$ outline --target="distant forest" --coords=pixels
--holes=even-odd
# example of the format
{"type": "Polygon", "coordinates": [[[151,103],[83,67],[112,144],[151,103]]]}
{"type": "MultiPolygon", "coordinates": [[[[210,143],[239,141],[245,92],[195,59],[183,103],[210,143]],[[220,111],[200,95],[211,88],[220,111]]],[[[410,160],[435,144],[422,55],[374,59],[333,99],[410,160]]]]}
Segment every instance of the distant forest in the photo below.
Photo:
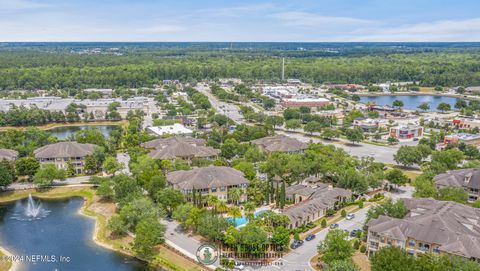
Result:
{"type": "Polygon", "coordinates": [[[188,82],[229,77],[235,77],[250,81],[266,80],[275,81],[280,80],[281,58],[286,57],[286,77],[299,79],[312,83],[349,83],[368,84],[389,81],[418,81],[425,86],[465,86],[480,85],[480,43],[0,43],[0,90],[23,89],[54,89],[104,87],[137,87],[150,86],[166,79],[177,79],[188,82]]]}

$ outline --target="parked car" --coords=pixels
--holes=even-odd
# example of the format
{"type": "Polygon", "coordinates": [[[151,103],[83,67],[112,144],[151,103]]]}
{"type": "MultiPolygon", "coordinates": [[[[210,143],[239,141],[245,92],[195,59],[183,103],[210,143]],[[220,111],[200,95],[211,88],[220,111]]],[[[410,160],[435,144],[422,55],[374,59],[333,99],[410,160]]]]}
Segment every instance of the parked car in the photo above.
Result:
{"type": "Polygon", "coordinates": [[[419,138],[413,138],[413,141],[419,141],[419,138]]]}
{"type": "Polygon", "coordinates": [[[362,231],[359,229],[355,229],[350,232],[350,237],[356,237],[358,232],[362,231]]]}
{"type": "Polygon", "coordinates": [[[309,234],[305,239],[306,241],[310,241],[314,239],[316,236],[313,234],[309,234]]]}
{"type": "Polygon", "coordinates": [[[339,227],[340,226],[336,223],[332,223],[330,226],[330,229],[335,229],[339,227]]]}
{"type": "Polygon", "coordinates": [[[347,220],[351,220],[356,217],[355,216],[353,213],[352,213],[348,214],[347,214],[346,218],[347,220]]]}
{"type": "Polygon", "coordinates": [[[243,270],[245,269],[245,265],[244,265],[240,262],[235,262],[234,269],[237,270],[243,270]]]}
{"type": "Polygon", "coordinates": [[[304,241],[302,240],[294,240],[290,247],[293,249],[295,249],[301,246],[302,244],[303,246],[304,241]]]}

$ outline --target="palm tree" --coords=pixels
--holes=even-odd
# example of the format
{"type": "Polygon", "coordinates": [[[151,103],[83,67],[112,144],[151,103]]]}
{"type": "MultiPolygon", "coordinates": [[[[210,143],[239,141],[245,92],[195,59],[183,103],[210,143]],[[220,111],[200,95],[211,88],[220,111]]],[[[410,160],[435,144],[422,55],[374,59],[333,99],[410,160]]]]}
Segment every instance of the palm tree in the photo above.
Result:
{"type": "Polygon", "coordinates": [[[250,220],[252,220],[254,218],[254,214],[256,207],[255,203],[253,202],[246,202],[244,206],[244,210],[246,217],[250,220]]]}
{"type": "Polygon", "coordinates": [[[217,212],[222,213],[227,212],[229,209],[225,201],[218,201],[215,207],[215,208],[217,212]]]}
{"type": "Polygon", "coordinates": [[[233,188],[228,190],[228,195],[229,199],[237,205],[238,205],[239,202],[243,193],[242,189],[238,188],[233,188]]]}
{"type": "Polygon", "coordinates": [[[208,195],[207,202],[207,204],[208,206],[213,208],[213,212],[216,213],[217,211],[217,205],[219,201],[217,196],[213,195],[208,195]]]}
{"type": "Polygon", "coordinates": [[[235,206],[233,207],[232,207],[228,213],[232,218],[233,216],[235,227],[236,225],[235,219],[238,218],[242,217],[241,211],[239,207],[235,206]]]}

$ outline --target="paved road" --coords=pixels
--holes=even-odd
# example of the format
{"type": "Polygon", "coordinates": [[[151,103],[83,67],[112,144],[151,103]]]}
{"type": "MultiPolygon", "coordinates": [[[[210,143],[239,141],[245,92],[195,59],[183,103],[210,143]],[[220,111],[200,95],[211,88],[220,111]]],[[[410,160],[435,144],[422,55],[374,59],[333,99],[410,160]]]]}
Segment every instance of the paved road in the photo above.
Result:
{"type": "Polygon", "coordinates": [[[121,173],[128,175],[132,175],[131,174],[129,167],[129,163],[130,159],[129,154],[125,152],[126,153],[117,153],[117,155],[116,157],[118,162],[123,165],[123,169],[118,172],[121,173]]]}
{"type": "Polygon", "coordinates": [[[326,141],[315,137],[311,137],[303,134],[295,133],[291,133],[283,131],[277,131],[278,134],[284,134],[297,139],[303,142],[311,142],[316,143],[331,144],[343,149],[351,155],[359,157],[373,157],[377,161],[384,163],[391,164],[396,164],[392,156],[398,151],[398,147],[393,146],[391,147],[375,145],[363,143],[359,143],[354,145],[350,144],[345,144],[345,142],[326,141]]]}
{"type": "Polygon", "coordinates": [[[235,122],[241,124],[245,122],[243,116],[240,112],[239,108],[236,105],[224,102],[219,100],[210,92],[210,88],[208,86],[202,85],[197,85],[196,90],[203,94],[207,96],[210,102],[217,112],[218,112],[227,116],[235,122]]]}
{"type": "MultiPolygon", "coordinates": [[[[327,228],[316,234],[316,238],[311,241],[305,241],[304,244],[279,260],[283,264],[280,266],[271,266],[259,268],[247,268],[247,270],[300,270],[304,271],[309,270],[313,270],[308,264],[311,258],[317,254],[317,247],[320,241],[324,240],[329,230],[331,229],[327,228]]],[[[366,218],[366,215],[371,206],[368,206],[355,213],[355,218],[351,220],[344,219],[338,222],[339,228],[350,232],[355,229],[362,229],[364,223],[366,218]]],[[[406,198],[411,198],[414,190],[410,185],[406,187],[401,187],[398,191],[385,193],[385,196],[393,199],[406,198]]]]}

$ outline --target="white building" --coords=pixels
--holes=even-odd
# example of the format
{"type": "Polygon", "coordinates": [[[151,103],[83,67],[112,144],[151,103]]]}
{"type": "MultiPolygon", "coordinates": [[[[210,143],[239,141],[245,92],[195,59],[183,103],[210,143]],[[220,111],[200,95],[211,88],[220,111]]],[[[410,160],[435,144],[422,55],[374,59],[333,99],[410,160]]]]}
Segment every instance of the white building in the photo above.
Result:
{"type": "Polygon", "coordinates": [[[166,126],[162,126],[146,127],[149,132],[158,136],[171,135],[191,135],[193,134],[193,130],[187,128],[183,125],[178,123],[174,123],[176,124],[166,126]]]}

